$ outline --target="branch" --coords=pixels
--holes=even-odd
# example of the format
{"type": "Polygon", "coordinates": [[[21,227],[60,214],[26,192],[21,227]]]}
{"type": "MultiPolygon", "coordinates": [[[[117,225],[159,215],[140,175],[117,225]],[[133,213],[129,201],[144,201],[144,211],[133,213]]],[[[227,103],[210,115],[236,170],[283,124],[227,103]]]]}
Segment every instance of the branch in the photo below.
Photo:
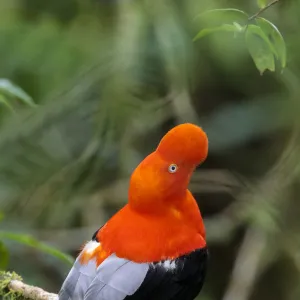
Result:
{"type": "Polygon", "coordinates": [[[22,282],[22,278],[15,273],[4,272],[0,272],[0,296],[3,296],[3,299],[25,299],[23,298],[34,300],[58,300],[58,295],[44,291],[44,290],[38,287],[28,285],[22,282]]]}
{"type": "Polygon", "coordinates": [[[8,287],[11,291],[16,292],[22,295],[23,297],[35,300],[58,300],[58,296],[57,294],[49,293],[38,287],[32,286],[25,284],[21,281],[17,280],[13,280],[9,283],[8,287]]]}
{"type": "Polygon", "coordinates": [[[224,300],[237,299],[244,300],[248,299],[256,280],[258,276],[261,258],[264,251],[267,245],[267,238],[264,234],[253,228],[249,228],[246,234],[245,238],[241,247],[235,263],[230,284],[228,289],[223,299],[224,300]]]}
{"type": "Polygon", "coordinates": [[[274,5],[276,4],[281,0],[275,0],[269,3],[269,4],[262,8],[256,13],[252,16],[248,18],[248,21],[251,21],[256,18],[269,8],[274,5]]]}

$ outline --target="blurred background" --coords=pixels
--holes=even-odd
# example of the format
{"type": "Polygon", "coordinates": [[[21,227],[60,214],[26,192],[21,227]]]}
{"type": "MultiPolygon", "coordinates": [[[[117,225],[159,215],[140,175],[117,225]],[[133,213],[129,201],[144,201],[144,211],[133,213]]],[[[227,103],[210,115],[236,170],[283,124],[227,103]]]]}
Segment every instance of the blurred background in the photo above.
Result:
{"type": "Polygon", "coordinates": [[[300,39],[300,2],[295,0],[281,0],[262,14],[277,26],[285,39],[287,50],[287,68],[276,67],[275,72],[266,71],[261,75],[249,54],[243,38],[230,33],[217,33],[193,42],[193,38],[201,29],[196,16],[208,9],[234,7],[253,15],[259,10],[256,0],[241,1],[235,0],[63,0],[0,0],[0,122],[0,256],[1,268],[18,272],[26,283],[37,285],[51,292],[58,292],[71,264],[45,252],[37,240],[75,257],[81,244],[90,238],[96,230],[126,202],[129,176],[140,161],[153,150],[166,131],[177,124],[187,122],[199,124],[208,134],[210,147],[208,160],[194,173],[190,187],[200,206],[207,229],[210,259],[207,279],[199,300],[295,300],[300,298],[300,102],[300,39]]]}

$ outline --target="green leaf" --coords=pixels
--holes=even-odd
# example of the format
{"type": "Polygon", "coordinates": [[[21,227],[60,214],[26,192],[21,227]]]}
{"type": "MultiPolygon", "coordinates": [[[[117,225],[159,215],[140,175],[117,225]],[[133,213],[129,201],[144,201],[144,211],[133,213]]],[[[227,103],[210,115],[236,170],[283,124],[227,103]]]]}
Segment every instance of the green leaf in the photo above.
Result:
{"type": "Polygon", "coordinates": [[[261,75],[263,74],[265,70],[269,69],[271,71],[275,71],[274,52],[270,43],[266,37],[264,37],[264,33],[262,31],[258,26],[254,25],[249,25],[246,34],[246,42],[249,52],[253,59],[255,64],[261,75]]]}
{"type": "Polygon", "coordinates": [[[209,10],[203,13],[198,15],[196,18],[196,20],[203,22],[204,26],[209,27],[213,27],[221,25],[226,23],[229,24],[235,22],[247,23],[249,17],[244,11],[233,8],[228,8],[226,9],[217,9],[209,10]]]}
{"type": "Polygon", "coordinates": [[[25,104],[29,106],[34,107],[36,106],[32,98],[23,90],[19,87],[14,84],[10,81],[6,79],[0,79],[0,92],[7,96],[14,97],[20,100],[25,104]]]}
{"type": "Polygon", "coordinates": [[[257,0],[257,4],[259,8],[263,8],[268,4],[268,0],[257,0]]]}
{"type": "Polygon", "coordinates": [[[74,260],[71,256],[64,253],[54,248],[43,243],[38,241],[32,237],[28,235],[23,234],[19,234],[7,232],[0,231],[0,239],[5,239],[12,240],[17,242],[34,248],[44,253],[49,254],[67,263],[72,265],[74,262],[74,260]]]}
{"type": "Polygon", "coordinates": [[[6,109],[12,113],[15,113],[14,108],[10,105],[8,101],[4,96],[0,94],[0,105],[3,105],[6,109]]]}
{"type": "Polygon", "coordinates": [[[286,65],[286,45],[282,35],[276,26],[265,18],[258,17],[257,19],[256,17],[256,22],[272,44],[276,53],[276,56],[279,60],[283,69],[286,65]]]}
{"type": "Polygon", "coordinates": [[[245,29],[246,26],[242,26],[238,23],[237,22],[233,22],[233,24],[237,29],[240,33],[241,32],[245,29]]]}
{"type": "Polygon", "coordinates": [[[271,52],[277,57],[277,52],[274,46],[270,41],[268,37],[260,27],[256,25],[250,24],[249,26],[248,24],[246,35],[246,37],[248,33],[253,34],[251,35],[256,35],[262,39],[268,46],[271,52]]]}
{"type": "Polygon", "coordinates": [[[5,270],[7,267],[9,258],[9,254],[8,250],[3,243],[3,242],[0,241],[0,270],[5,270]]]}
{"type": "Polygon", "coordinates": [[[193,40],[194,41],[198,40],[199,39],[212,33],[219,32],[240,32],[240,30],[236,25],[224,24],[223,25],[213,28],[206,28],[202,30],[197,34],[193,40]]]}

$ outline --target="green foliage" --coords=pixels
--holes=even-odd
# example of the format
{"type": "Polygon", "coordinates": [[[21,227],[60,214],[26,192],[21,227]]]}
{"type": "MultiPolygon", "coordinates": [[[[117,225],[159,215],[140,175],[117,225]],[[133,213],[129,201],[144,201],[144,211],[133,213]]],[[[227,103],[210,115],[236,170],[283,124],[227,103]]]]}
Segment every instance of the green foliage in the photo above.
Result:
{"type": "Polygon", "coordinates": [[[8,100],[2,95],[0,95],[0,106],[3,111],[3,108],[7,111],[11,113],[14,113],[15,112],[13,108],[10,104],[8,100]]]}
{"type": "MultiPolygon", "coordinates": [[[[265,70],[275,71],[275,59],[279,60],[282,68],[286,67],[286,46],[283,38],[277,27],[272,23],[264,18],[256,17],[254,19],[255,24],[251,24],[252,17],[250,17],[244,12],[240,10],[229,8],[231,9],[217,9],[211,10],[199,16],[203,26],[208,26],[210,27],[201,29],[194,39],[194,41],[213,33],[224,32],[231,32],[235,34],[245,35],[245,42],[249,52],[257,68],[262,75],[265,70]],[[212,27],[212,24],[220,24],[216,27],[212,27]],[[224,22],[231,22],[229,24],[224,22]]],[[[260,0],[259,5],[264,7],[266,3],[260,0]]]]}
{"type": "MultiPolygon", "coordinates": [[[[9,259],[9,254],[8,249],[2,241],[5,240],[15,241],[16,242],[33,248],[41,252],[52,256],[66,263],[71,265],[74,263],[74,259],[69,255],[62,252],[50,246],[40,242],[32,237],[28,235],[24,234],[19,234],[11,232],[4,231],[0,231],[0,269],[6,269],[9,259]]],[[[6,83],[5,88],[10,90],[10,95],[17,95],[19,99],[25,96],[25,103],[29,105],[33,104],[32,100],[28,103],[29,98],[19,88],[14,86],[6,83]]],[[[0,223],[3,218],[3,214],[0,210],[0,223]]]]}
{"type": "Polygon", "coordinates": [[[269,69],[271,71],[275,71],[274,52],[276,53],[271,43],[266,36],[259,26],[254,25],[250,24],[247,29],[246,34],[246,42],[249,52],[252,57],[257,68],[262,75],[265,70],[269,69]]]}
{"type": "Polygon", "coordinates": [[[266,7],[267,3],[268,5],[268,0],[257,0],[257,4],[259,8],[263,8],[266,7]]]}
{"type": "Polygon", "coordinates": [[[261,17],[257,17],[259,18],[256,18],[256,22],[263,32],[267,38],[268,39],[266,42],[269,46],[272,51],[275,55],[276,58],[280,61],[282,69],[286,67],[286,45],[282,35],[281,34],[277,27],[272,23],[266,19],[261,17]],[[272,45],[271,47],[269,44],[270,42],[272,45]]]}
{"type": "Polygon", "coordinates": [[[215,9],[209,10],[197,16],[196,19],[207,26],[212,27],[212,26],[220,24],[237,22],[242,23],[246,23],[249,17],[248,14],[241,10],[233,8],[226,8],[222,9],[215,9]]]}
{"type": "Polygon", "coordinates": [[[239,32],[242,30],[242,26],[241,28],[238,23],[234,23],[236,24],[224,24],[220,26],[212,28],[207,28],[202,30],[195,36],[194,41],[195,41],[205,36],[215,32],[223,32],[221,31],[228,32],[239,32]],[[239,26],[236,26],[237,25],[239,26]]]}
{"type": "Polygon", "coordinates": [[[0,271],[0,296],[1,296],[6,300],[11,300],[20,299],[18,300],[24,299],[24,297],[20,297],[19,293],[15,292],[9,290],[8,285],[9,284],[11,280],[18,280],[22,281],[22,277],[15,273],[16,272],[9,273],[11,272],[6,272],[0,271]]]}
{"type": "Polygon", "coordinates": [[[16,242],[33,248],[39,251],[44,253],[49,254],[61,260],[62,261],[71,265],[74,263],[74,259],[69,255],[65,254],[58,250],[50,246],[40,242],[28,235],[24,234],[18,234],[9,232],[1,231],[0,232],[0,240],[11,240],[16,242]]]}
{"type": "Polygon", "coordinates": [[[5,270],[8,264],[9,257],[9,253],[8,250],[2,241],[0,239],[0,270],[5,270]]]}
{"type": "Polygon", "coordinates": [[[0,79],[0,124],[3,124],[5,119],[6,119],[11,115],[13,115],[19,112],[25,108],[33,108],[36,106],[32,98],[22,89],[18,86],[14,84],[10,81],[6,79],[0,79]]]}
{"type": "Polygon", "coordinates": [[[34,103],[32,98],[23,90],[19,87],[14,84],[10,81],[6,79],[0,79],[0,94],[4,95],[5,97],[9,99],[10,98],[14,99],[15,98],[18,100],[31,107],[35,107],[35,103],[34,103]]]}

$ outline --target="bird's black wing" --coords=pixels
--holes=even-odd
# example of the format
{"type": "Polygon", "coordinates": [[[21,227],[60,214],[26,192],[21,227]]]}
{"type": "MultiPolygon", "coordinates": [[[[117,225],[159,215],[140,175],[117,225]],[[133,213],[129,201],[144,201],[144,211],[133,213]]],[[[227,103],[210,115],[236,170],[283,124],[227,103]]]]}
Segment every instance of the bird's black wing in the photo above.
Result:
{"type": "Polygon", "coordinates": [[[204,282],[206,271],[208,256],[208,251],[206,247],[202,249],[199,249],[187,255],[182,256],[172,261],[164,261],[157,263],[151,265],[143,282],[137,291],[132,295],[128,296],[123,300],[193,300],[198,295],[202,288],[204,282]]]}

